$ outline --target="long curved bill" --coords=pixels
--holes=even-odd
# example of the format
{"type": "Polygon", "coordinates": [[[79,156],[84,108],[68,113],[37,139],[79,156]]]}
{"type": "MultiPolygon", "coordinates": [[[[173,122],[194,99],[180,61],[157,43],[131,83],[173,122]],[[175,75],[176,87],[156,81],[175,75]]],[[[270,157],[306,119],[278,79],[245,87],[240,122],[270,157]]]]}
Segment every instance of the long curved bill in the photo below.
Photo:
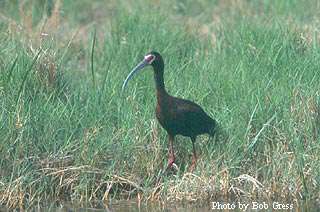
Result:
{"type": "Polygon", "coordinates": [[[122,91],[124,90],[128,82],[135,74],[141,70],[146,66],[148,65],[148,62],[144,60],[141,62],[129,73],[122,86],[122,91]]]}

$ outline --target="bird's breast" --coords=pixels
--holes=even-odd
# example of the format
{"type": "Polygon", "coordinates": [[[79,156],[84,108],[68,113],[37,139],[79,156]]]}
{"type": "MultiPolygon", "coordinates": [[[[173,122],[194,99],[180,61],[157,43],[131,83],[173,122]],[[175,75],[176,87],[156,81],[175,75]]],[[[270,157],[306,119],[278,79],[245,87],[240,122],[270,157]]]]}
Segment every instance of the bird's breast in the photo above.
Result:
{"type": "Polygon", "coordinates": [[[156,112],[156,117],[160,124],[168,133],[173,135],[175,134],[173,125],[175,117],[174,116],[167,107],[161,107],[161,105],[159,104],[157,104],[155,114],[156,112]]]}

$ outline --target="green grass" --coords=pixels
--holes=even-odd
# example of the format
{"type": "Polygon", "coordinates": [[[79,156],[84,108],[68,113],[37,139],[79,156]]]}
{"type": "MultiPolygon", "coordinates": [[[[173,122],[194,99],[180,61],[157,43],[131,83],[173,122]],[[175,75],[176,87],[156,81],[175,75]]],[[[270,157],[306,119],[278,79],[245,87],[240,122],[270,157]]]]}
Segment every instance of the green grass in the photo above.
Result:
{"type": "Polygon", "coordinates": [[[319,125],[320,121],[319,97],[320,63],[319,33],[317,29],[319,5],[316,1],[229,1],[167,1],[94,1],[90,3],[83,0],[57,3],[38,1],[23,5],[17,1],[0,1],[0,81],[0,202],[8,207],[23,207],[50,200],[73,200],[78,201],[107,200],[111,198],[134,198],[138,196],[144,200],[156,199],[164,201],[176,201],[181,200],[205,202],[217,198],[234,196],[238,198],[263,199],[287,199],[291,201],[304,198],[315,199],[319,197],[320,163],[319,125]],[[167,140],[165,132],[155,120],[154,107],[156,103],[152,69],[147,68],[130,82],[126,91],[122,94],[121,85],[127,74],[149,50],[157,50],[163,55],[165,62],[165,84],[170,94],[192,100],[200,104],[219,124],[219,134],[213,139],[203,136],[199,137],[196,145],[199,156],[198,166],[192,175],[187,170],[191,162],[192,145],[188,138],[179,137],[174,144],[180,171],[164,177],[158,188],[153,182],[167,162],[167,140]]]}

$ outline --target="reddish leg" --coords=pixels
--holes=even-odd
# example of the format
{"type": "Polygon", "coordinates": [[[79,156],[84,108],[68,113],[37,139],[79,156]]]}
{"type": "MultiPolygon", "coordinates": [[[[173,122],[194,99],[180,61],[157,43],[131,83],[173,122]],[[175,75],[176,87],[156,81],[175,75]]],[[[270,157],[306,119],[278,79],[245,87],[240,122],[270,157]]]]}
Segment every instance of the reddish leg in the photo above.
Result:
{"type": "Polygon", "coordinates": [[[189,169],[190,172],[193,172],[196,166],[197,158],[196,152],[195,145],[196,138],[194,137],[192,137],[191,140],[192,140],[193,150],[192,163],[189,169]]]}
{"type": "Polygon", "coordinates": [[[169,156],[167,170],[170,168],[171,168],[175,161],[175,157],[173,147],[174,136],[173,136],[169,134],[169,156]]]}
{"type": "Polygon", "coordinates": [[[160,182],[163,175],[173,166],[175,161],[175,157],[173,147],[174,136],[173,136],[169,134],[169,151],[168,164],[166,169],[162,171],[161,175],[159,176],[158,177],[156,182],[158,186],[160,182]]]}

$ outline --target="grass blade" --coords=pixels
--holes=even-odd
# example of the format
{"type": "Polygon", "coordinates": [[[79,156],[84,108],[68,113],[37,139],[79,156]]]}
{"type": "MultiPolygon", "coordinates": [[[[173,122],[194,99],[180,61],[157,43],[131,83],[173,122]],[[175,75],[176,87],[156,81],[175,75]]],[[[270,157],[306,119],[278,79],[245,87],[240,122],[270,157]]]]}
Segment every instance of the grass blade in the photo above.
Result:
{"type": "Polygon", "coordinates": [[[27,70],[24,76],[18,92],[17,98],[15,102],[16,102],[16,106],[18,102],[18,100],[19,100],[24,86],[27,78],[33,67],[39,57],[39,56],[41,52],[41,50],[39,50],[35,57],[33,59],[31,64],[27,70]]]}

